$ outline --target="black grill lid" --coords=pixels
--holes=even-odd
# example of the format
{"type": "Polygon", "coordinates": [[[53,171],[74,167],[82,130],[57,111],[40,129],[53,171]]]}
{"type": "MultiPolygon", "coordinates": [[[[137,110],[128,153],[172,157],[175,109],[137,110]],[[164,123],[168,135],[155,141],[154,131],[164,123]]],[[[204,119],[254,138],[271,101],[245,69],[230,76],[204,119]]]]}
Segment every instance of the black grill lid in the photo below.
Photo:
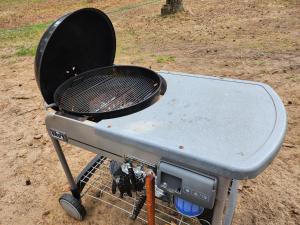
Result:
{"type": "Polygon", "coordinates": [[[114,29],[110,19],[104,13],[97,9],[91,8],[84,8],[68,14],[60,18],[49,27],[42,37],[37,50],[35,61],[35,74],[37,82],[45,101],[49,104],[54,103],[53,95],[58,86],[71,77],[77,74],[99,67],[104,67],[113,65],[116,47],[116,41],[114,29]]]}

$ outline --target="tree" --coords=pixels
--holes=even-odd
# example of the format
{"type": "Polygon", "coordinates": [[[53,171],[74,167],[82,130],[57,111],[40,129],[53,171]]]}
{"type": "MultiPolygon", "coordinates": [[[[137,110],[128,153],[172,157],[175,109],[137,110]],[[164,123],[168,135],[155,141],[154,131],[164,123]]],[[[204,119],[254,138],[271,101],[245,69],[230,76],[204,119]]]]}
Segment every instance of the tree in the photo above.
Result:
{"type": "Polygon", "coordinates": [[[166,0],[166,4],[161,8],[161,14],[164,15],[172,14],[180,11],[183,11],[183,7],[182,0],[166,0]]]}

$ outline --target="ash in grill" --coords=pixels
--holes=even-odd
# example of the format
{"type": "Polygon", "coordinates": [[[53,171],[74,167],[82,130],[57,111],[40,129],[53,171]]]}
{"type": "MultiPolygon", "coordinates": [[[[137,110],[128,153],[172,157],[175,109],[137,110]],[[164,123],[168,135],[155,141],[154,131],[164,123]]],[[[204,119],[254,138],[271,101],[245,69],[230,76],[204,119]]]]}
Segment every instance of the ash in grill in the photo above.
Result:
{"type": "Polygon", "coordinates": [[[55,101],[59,103],[60,109],[69,112],[75,112],[87,114],[92,113],[101,113],[119,110],[131,107],[149,98],[152,94],[156,92],[159,83],[151,78],[151,76],[145,76],[145,71],[140,68],[125,66],[119,67],[99,68],[79,75],[70,79],[57,89],[55,97],[55,101]]]}

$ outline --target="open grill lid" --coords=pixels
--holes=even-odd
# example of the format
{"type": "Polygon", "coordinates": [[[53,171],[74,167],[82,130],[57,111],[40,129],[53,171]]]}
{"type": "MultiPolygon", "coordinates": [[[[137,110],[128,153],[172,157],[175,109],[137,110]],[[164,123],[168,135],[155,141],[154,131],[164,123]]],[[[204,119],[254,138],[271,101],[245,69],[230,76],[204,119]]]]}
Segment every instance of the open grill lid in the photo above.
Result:
{"type": "Polygon", "coordinates": [[[35,74],[38,85],[46,103],[51,104],[54,102],[53,95],[58,86],[71,77],[83,72],[99,67],[104,67],[113,65],[116,48],[116,41],[114,28],[109,18],[104,13],[97,9],[91,8],[85,8],[65,15],[53,23],[47,30],[42,37],[38,46],[35,61],[35,74]]]}

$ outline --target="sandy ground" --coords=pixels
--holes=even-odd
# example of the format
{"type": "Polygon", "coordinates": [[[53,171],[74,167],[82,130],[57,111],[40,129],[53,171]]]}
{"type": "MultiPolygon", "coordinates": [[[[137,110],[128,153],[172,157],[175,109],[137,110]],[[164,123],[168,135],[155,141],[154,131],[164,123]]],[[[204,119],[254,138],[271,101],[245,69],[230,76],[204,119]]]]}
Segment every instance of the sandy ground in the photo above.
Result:
{"type": "MultiPolygon", "coordinates": [[[[112,0],[87,2],[80,1],[19,1],[18,3],[2,0],[0,4],[0,27],[3,29],[50,21],[68,11],[85,6],[94,6],[109,12],[117,33],[118,44],[116,63],[141,65],[157,70],[167,70],[180,71],[259,81],[271,85],[281,97],[288,113],[288,130],[285,142],[279,154],[270,166],[254,180],[242,181],[239,188],[239,198],[233,225],[291,225],[300,224],[300,90],[300,1],[277,0],[247,1],[210,1],[204,0],[200,1],[184,0],[186,12],[168,17],[159,17],[159,11],[163,0],[135,8],[128,9],[127,4],[137,3],[141,1],[122,1],[112,0]],[[122,9],[114,13],[115,8],[122,9]]],[[[0,224],[130,224],[126,216],[108,206],[95,204],[90,200],[83,200],[88,213],[86,220],[80,223],[70,218],[61,210],[57,200],[62,193],[68,191],[68,186],[60,165],[46,132],[44,120],[45,114],[40,93],[35,82],[33,67],[33,57],[29,56],[19,57],[12,54],[16,50],[13,42],[1,46],[0,57],[0,173],[0,224]],[[25,184],[28,179],[32,182],[29,186],[25,184]]],[[[92,154],[72,147],[63,145],[72,169],[77,173],[85,165],[92,154]]]]}

